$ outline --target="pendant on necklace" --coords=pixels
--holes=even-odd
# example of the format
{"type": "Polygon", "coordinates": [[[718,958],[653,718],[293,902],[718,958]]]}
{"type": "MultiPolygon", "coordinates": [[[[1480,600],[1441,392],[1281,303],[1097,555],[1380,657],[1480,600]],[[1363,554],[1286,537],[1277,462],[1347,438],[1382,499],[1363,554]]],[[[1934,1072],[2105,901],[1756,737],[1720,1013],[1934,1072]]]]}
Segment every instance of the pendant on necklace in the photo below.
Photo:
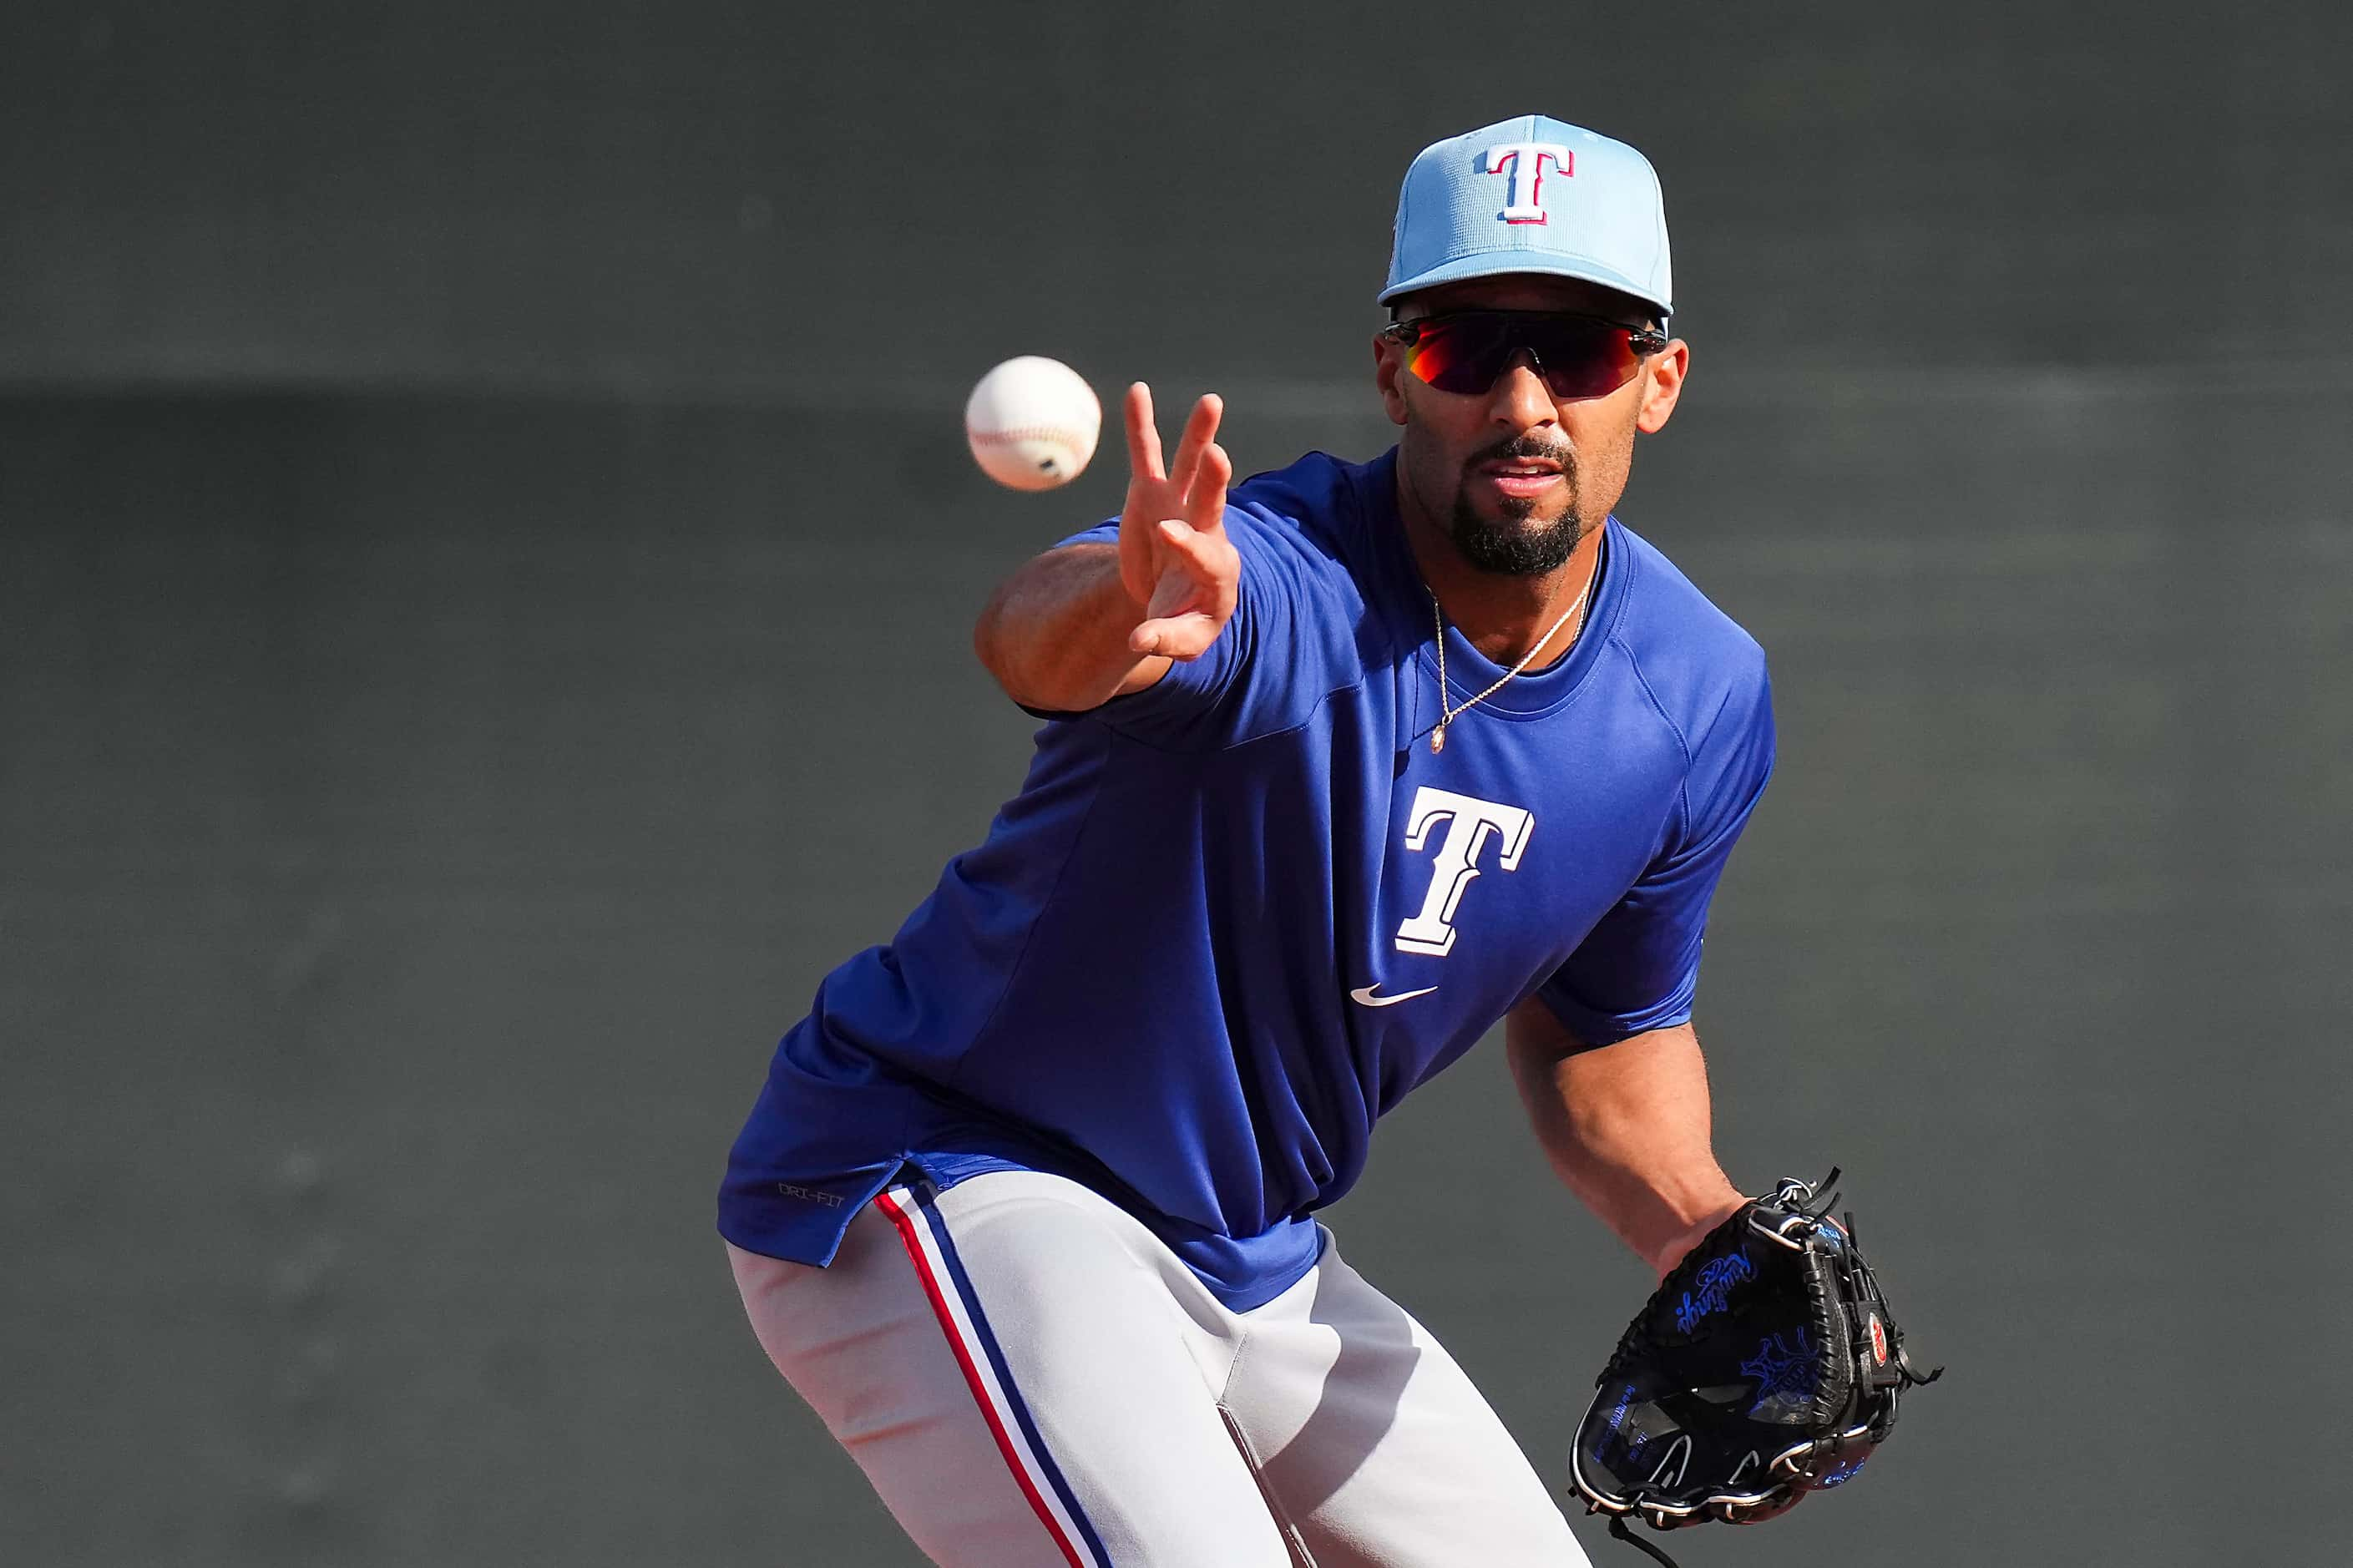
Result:
{"type": "Polygon", "coordinates": [[[1430,751],[1433,755],[1442,752],[1445,742],[1445,724],[1441,722],[1432,730],[1430,737],[1430,751]]]}

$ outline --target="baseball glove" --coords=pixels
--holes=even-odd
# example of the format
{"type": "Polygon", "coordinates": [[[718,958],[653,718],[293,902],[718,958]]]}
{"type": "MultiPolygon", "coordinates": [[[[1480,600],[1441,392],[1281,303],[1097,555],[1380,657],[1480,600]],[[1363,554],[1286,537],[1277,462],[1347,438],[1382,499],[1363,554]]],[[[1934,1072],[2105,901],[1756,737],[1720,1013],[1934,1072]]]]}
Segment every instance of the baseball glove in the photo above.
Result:
{"type": "Polygon", "coordinates": [[[1841,1226],[1828,1218],[1839,1194],[1816,1199],[1839,1177],[1835,1169],[1817,1186],[1788,1179],[1718,1226],[1670,1273],[1629,1326],[1598,1381],[1599,1394],[1578,1427],[1571,1455],[1572,1481],[1591,1511],[1610,1515],[1610,1532],[1672,1568],[1672,1559],[1627,1530],[1630,1515],[1661,1531],[1714,1520],[1746,1523],[1783,1512],[1813,1489],[1835,1487],[1854,1476],[1894,1426],[1901,1390],[1934,1381],[1944,1370],[1915,1371],[1878,1283],[1856,1246],[1851,1212],[1841,1226]]]}

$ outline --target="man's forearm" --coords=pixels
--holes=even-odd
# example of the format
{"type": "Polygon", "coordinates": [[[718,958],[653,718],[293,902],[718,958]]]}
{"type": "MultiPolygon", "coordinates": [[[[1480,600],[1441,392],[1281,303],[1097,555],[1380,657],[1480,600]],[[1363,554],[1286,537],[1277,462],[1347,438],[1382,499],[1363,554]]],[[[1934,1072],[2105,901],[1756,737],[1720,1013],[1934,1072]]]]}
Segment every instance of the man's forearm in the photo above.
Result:
{"type": "Polygon", "coordinates": [[[1117,547],[1104,542],[1070,546],[1036,557],[1011,574],[992,595],[974,630],[975,653],[1010,697],[1031,709],[1072,712],[1089,710],[1117,694],[1145,689],[1158,679],[1169,662],[1164,656],[1139,656],[1129,648],[1129,636],[1145,616],[1122,584],[1117,547]]]}
{"type": "Polygon", "coordinates": [[[1514,1074],[1535,1131],[1556,1172],[1591,1210],[1661,1275],[1744,1200],[1718,1165],[1712,1150],[1712,1120],[1704,1065],[1695,1036],[1688,1025],[1658,1030],[1597,1049],[1582,1049],[1540,1000],[1532,998],[1510,1017],[1506,1031],[1514,1074]]]}

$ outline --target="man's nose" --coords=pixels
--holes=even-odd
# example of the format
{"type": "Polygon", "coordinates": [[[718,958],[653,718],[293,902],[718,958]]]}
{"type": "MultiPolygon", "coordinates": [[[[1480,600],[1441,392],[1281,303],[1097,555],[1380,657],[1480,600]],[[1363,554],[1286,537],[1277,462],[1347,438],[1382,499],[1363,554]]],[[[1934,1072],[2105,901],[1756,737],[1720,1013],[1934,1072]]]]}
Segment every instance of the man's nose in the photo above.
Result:
{"type": "Polygon", "coordinates": [[[1491,416],[1494,422],[1514,430],[1524,430],[1554,423],[1557,410],[1532,354],[1525,349],[1515,355],[1491,388],[1491,416]]]}

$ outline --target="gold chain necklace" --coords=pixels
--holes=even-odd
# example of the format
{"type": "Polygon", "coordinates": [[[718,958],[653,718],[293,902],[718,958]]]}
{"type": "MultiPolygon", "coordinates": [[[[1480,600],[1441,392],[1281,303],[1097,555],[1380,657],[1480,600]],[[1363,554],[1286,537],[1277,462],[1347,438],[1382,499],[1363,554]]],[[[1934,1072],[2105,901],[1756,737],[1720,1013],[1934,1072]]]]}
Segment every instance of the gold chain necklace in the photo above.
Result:
{"type": "Polygon", "coordinates": [[[1584,607],[1599,568],[1599,564],[1576,599],[1538,642],[1499,679],[1459,706],[1449,708],[1445,665],[1443,613],[1434,592],[1424,586],[1432,602],[1437,638],[1441,718],[1430,733],[1430,750],[1433,755],[1442,752],[1448,725],[1519,675],[1543,648],[1548,645],[1572,616],[1578,616],[1584,607]]]}

